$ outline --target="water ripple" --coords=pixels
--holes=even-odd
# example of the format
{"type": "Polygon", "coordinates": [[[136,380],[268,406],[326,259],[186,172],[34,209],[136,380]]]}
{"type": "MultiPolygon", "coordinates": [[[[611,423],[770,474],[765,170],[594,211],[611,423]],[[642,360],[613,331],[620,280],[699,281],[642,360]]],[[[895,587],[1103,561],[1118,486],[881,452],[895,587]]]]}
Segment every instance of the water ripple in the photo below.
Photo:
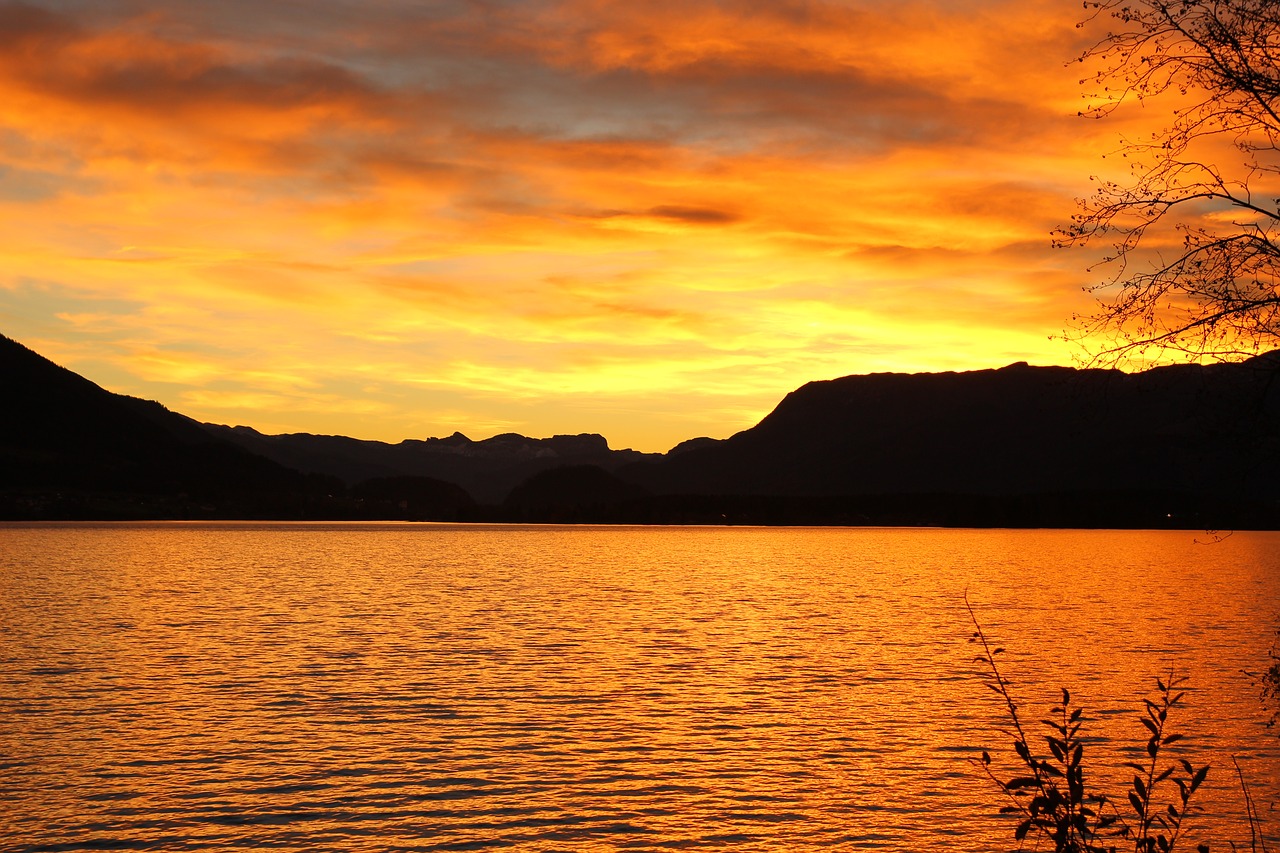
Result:
{"type": "MultiPolygon", "coordinates": [[[[1262,710],[1241,669],[1261,663],[1280,613],[1280,536],[1242,533],[1208,549],[1186,534],[970,531],[459,527],[427,525],[156,525],[0,526],[0,837],[8,850],[612,850],[1007,849],[1013,830],[969,760],[1000,743],[1000,708],[980,685],[962,599],[967,590],[988,628],[1009,650],[1005,664],[1029,706],[1046,705],[1068,684],[1089,709],[1088,751],[1121,756],[1135,737],[1135,711],[1153,676],[1174,667],[1191,675],[1188,740],[1196,756],[1238,754],[1257,781],[1254,794],[1269,809],[1280,794],[1279,742],[1259,736],[1262,710]]],[[[1212,775],[1202,826],[1219,840],[1247,838],[1227,772],[1212,775]]]]}

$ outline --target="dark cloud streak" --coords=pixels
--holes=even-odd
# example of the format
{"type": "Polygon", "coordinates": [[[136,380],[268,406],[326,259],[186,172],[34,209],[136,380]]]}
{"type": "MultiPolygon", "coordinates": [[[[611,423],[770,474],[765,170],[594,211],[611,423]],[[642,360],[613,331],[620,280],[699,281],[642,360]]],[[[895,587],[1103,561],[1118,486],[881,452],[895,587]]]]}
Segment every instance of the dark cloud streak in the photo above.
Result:
{"type": "Polygon", "coordinates": [[[739,221],[741,217],[731,212],[710,208],[681,206],[677,205],[662,205],[649,208],[647,215],[662,219],[667,219],[697,225],[728,225],[739,221]]]}

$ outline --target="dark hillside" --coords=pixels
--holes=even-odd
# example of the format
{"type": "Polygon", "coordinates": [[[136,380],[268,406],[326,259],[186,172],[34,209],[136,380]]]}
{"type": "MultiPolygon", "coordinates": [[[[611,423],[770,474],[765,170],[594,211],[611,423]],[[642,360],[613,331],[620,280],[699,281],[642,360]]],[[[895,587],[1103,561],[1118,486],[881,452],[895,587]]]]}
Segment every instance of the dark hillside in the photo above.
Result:
{"type": "Polygon", "coordinates": [[[1164,367],[1141,373],[1018,365],[963,373],[864,375],[810,383],[791,393],[761,423],[725,441],[696,447],[655,464],[627,466],[619,474],[660,494],[832,496],[927,493],[1007,495],[1077,492],[1171,491],[1269,500],[1280,469],[1280,385],[1275,382],[1279,358],[1273,355],[1234,365],[1164,367]]]}
{"type": "Polygon", "coordinates": [[[199,424],[154,402],[113,394],[5,337],[0,336],[0,487],[0,516],[158,517],[223,510],[249,513],[286,508],[291,512],[307,495],[324,491],[329,483],[302,475],[212,437],[199,424]]]}

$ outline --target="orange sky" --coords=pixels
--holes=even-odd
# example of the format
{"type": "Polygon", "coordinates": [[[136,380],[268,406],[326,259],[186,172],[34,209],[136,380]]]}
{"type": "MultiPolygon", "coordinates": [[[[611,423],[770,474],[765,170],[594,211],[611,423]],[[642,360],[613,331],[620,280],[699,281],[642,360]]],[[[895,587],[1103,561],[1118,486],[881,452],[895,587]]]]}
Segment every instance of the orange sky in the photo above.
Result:
{"type": "Polygon", "coordinates": [[[836,2],[525,0],[228,0],[0,3],[0,331],[114,391],[146,397],[204,421],[392,440],[451,434],[602,432],[614,446],[659,451],[693,435],[725,436],[753,424],[800,383],[861,372],[972,369],[1019,361],[1068,364],[1080,351],[1051,337],[1091,304],[1087,253],[1050,249],[1050,229],[1065,222],[1125,128],[1164,120],[1134,110],[1102,123],[1081,119],[1079,0],[836,2]]]}

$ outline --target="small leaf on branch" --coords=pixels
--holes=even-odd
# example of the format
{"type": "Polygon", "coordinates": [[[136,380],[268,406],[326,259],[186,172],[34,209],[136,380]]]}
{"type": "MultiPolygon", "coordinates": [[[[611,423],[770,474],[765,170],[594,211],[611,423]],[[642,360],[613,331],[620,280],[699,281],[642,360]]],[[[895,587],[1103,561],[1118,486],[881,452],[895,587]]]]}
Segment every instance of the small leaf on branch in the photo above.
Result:
{"type": "Polygon", "coordinates": [[[1141,777],[1135,776],[1133,780],[1133,789],[1139,796],[1145,800],[1148,796],[1146,787],[1141,777]]]}
{"type": "Polygon", "coordinates": [[[1205,779],[1209,770],[1209,766],[1207,765],[1202,767],[1196,772],[1191,781],[1191,787],[1192,791],[1198,788],[1205,779]]]}

